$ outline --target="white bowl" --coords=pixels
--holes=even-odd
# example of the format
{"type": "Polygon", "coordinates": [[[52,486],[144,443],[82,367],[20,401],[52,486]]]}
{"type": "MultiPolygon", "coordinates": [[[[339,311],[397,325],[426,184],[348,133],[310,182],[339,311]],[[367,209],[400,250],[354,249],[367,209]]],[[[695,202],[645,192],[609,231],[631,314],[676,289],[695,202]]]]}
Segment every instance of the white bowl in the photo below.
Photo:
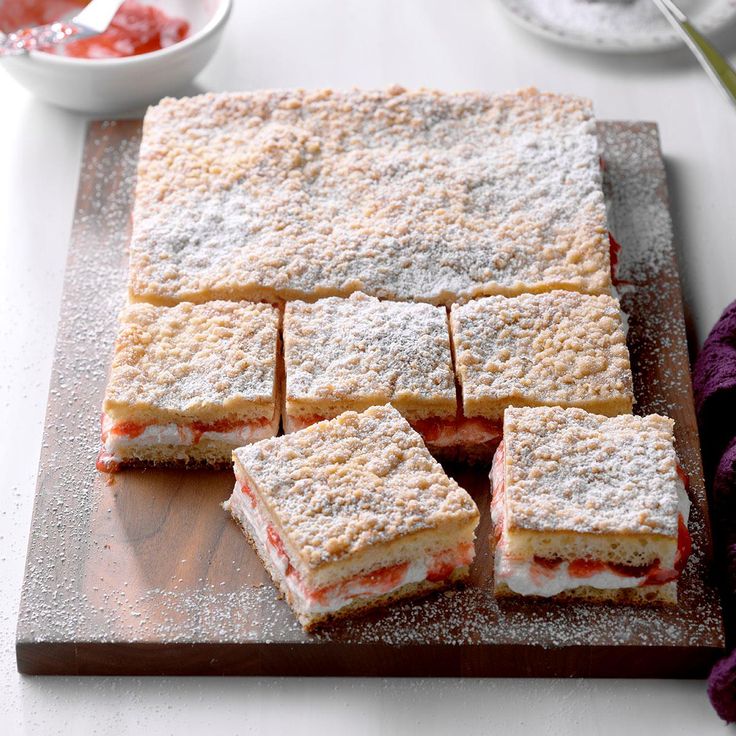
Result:
{"type": "Polygon", "coordinates": [[[3,59],[0,63],[16,80],[41,99],[60,106],[92,114],[107,114],[132,110],[154,102],[181,89],[204,67],[216,50],[226,21],[230,13],[232,0],[145,0],[145,4],[157,5],[169,15],[184,18],[190,23],[190,33],[185,39],[164,49],[136,56],[106,59],[84,59],[39,52],[3,59]]]}

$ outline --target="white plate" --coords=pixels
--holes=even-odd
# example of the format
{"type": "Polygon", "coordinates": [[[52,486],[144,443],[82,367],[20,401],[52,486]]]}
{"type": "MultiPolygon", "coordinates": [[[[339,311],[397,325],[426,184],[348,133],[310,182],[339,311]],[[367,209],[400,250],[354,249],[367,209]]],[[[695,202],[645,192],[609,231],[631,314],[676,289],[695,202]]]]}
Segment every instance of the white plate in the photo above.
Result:
{"type": "MultiPolygon", "coordinates": [[[[683,43],[651,0],[540,0],[499,0],[501,4],[520,25],[537,34],[560,43],[593,51],[631,53],[658,51],[676,47],[683,43]]],[[[736,18],[736,0],[678,0],[678,5],[700,31],[707,34],[726,26],[736,18]]]]}

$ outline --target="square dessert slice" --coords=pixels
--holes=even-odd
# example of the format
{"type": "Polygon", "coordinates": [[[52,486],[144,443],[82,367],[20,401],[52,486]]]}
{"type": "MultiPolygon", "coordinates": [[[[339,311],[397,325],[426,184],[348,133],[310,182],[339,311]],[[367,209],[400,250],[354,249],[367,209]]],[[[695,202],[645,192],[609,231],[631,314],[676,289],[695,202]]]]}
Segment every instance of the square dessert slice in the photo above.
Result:
{"type": "Polygon", "coordinates": [[[631,412],[634,399],[630,363],[622,317],[617,300],[607,295],[594,296],[559,290],[541,294],[527,294],[512,298],[493,296],[452,307],[450,321],[455,357],[456,372],[462,395],[462,408],[466,418],[484,420],[497,428],[499,438],[505,408],[512,406],[547,406],[578,407],[600,414],[613,415],[631,412]]]}
{"type": "Polygon", "coordinates": [[[236,447],[276,435],[280,418],[277,369],[279,310],[268,304],[216,301],[200,305],[183,303],[171,308],[142,304],[130,305],[123,310],[109,380],[104,397],[102,421],[102,448],[97,469],[114,473],[120,466],[141,464],[201,463],[212,465],[230,464],[232,450],[236,447]]]}
{"type": "Polygon", "coordinates": [[[422,595],[466,578],[474,555],[474,534],[480,514],[471,497],[447,476],[402,415],[390,405],[372,408],[362,413],[346,412],[334,419],[312,425],[301,431],[234,450],[236,485],[226,507],[241,527],[304,628],[308,630],[329,619],[344,617],[400,599],[422,595]]]}
{"type": "Polygon", "coordinates": [[[390,403],[423,435],[433,455],[450,445],[440,430],[456,425],[457,402],[446,308],[421,303],[387,302],[357,292],[346,299],[334,297],[311,303],[299,301],[287,303],[285,307],[283,335],[286,379],[284,425],[285,432],[297,430],[326,418],[332,418],[347,410],[362,411],[372,406],[390,403]]]}
{"type": "Polygon", "coordinates": [[[494,532],[491,541],[495,548],[495,595],[500,596],[535,596],[644,604],[651,603],[677,604],[677,580],[691,551],[687,524],[690,504],[673,444],[673,420],[660,415],[603,417],[580,409],[546,408],[510,408],[505,411],[504,438],[493,460],[491,508],[494,532]]]}
{"type": "Polygon", "coordinates": [[[272,301],[344,296],[358,290],[385,299],[448,304],[488,294],[514,294],[558,288],[605,294],[611,287],[609,246],[595,123],[588,100],[527,90],[509,94],[412,92],[396,87],[383,91],[279,90],[217,94],[166,100],[148,110],[144,122],[135,197],[129,284],[130,300],[169,305],[181,301],[202,302],[218,298],[272,301]]]}

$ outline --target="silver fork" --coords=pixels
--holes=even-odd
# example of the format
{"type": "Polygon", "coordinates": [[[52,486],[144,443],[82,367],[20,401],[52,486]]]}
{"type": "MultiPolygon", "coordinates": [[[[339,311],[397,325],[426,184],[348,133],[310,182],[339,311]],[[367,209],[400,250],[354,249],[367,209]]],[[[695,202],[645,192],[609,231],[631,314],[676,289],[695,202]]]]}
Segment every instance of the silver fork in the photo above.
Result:
{"type": "Polygon", "coordinates": [[[687,17],[675,4],[672,0],[652,0],[658,7],[674,28],[682,37],[694,55],[710,77],[721,89],[730,101],[736,106],[736,72],[725,57],[695,28],[687,17]]]}
{"type": "Polygon", "coordinates": [[[107,28],[124,0],[93,0],[78,13],[74,15],[49,24],[18,30],[4,36],[0,33],[0,57],[20,55],[39,48],[47,48],[56,44],[86,38],[103,33],[107,28]]]}

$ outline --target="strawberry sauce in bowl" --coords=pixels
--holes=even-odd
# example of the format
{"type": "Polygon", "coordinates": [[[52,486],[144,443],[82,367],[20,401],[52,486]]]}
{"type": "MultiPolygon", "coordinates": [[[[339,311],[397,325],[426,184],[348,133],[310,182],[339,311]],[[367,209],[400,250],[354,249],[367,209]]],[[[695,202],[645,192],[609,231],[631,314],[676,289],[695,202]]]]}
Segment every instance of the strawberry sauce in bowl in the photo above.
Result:
{"type": "MultiPolygon", "coordinates": [[[[215,52],[232,6],[232,0],[125,0],[104,34],[2,60],[4,68],[37,97],[57,105],[98,115],[127,111],[138,111],[142,106],[157,102],[161,97],[176,94],[203,68],[215,52]]],[[[87,0],[0,0],[0,31],[9,31],[68,18],[83,8],[87,0]]]]}
{"type": "MultiPolygon", "coordinates": [[[[79,58],[97,59],[126,57],[160,50],[183,40],[189,34],[190,24],[186,19],[167,15],[165,11],[152,5],[136,0],[125,0],[105,32],[97,36],[52,46],[41,51],[79,58]]],[[[9,31],[53,22],[76,13],[86,5],[86,0],[16,0],[0,4],[0,30],[9,31]]]]}

